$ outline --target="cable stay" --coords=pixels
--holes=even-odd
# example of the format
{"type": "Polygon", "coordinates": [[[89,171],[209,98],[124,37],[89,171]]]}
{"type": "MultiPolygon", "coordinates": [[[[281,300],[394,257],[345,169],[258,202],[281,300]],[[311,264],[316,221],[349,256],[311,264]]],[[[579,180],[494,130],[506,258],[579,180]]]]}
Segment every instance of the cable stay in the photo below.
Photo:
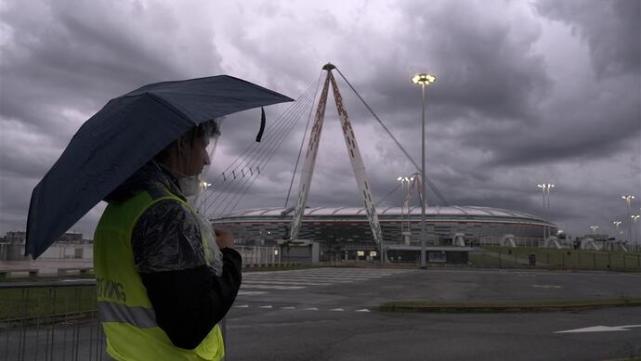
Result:
{"type": "MultiPolygon", "coordinates": [[[[378,116],[357,91],[338,68],[336,69],[339,74],[360,100],[372,115],[378,122],[408,159],[414,166],[417,172],[420,172],[420,168],[418,165],[401,144],[382,121],[378,116]]],[[[428,178],[426,176],[426,182],[444,206],[450,205],[437,188],[435,184],[428,178]]]]}
{"type": "MultiPolygon", "coordinates": [[[[252,173],[260,173],[260,170],[253,166],[248,166],[248,157],[256,153],[274,138],[269,136],[261,143],[253,142],[248,145],[234,161],[230,164],[217,176],[211,180],[212,187],[202,195],[197,205],[201,207],[205,204],[211,203],[213,197],[220,194],[229,184],[238,178],[238,170],[243,167],[252,169],[252,173]]],[[[290,120],[289,113],[296,112],[296,108],[300,107],[300,102],[305,98],[309,96],[309,87],[303,95],[286,110],[274,123],[270,123],[268,131],[271,134],[278,133],[288,126],[287,121],[290,120]]]]}
{"type": "MultiPolygon", "coordinates": [[[[297,172],[298,167],[300,159],[310,123],[311,123],[313,111],[313,105],[309,111],[308,118],[301,143],[299,149],[299,151],[295,165],[287,195],[284,207],[286,210],[288,207],[288,203],[293,185],[297,172]]],[[[316,86],[316,90],[314,94],[314,100],[316,99],[322,75],[322,71],[319,75],[316,86]]]]}
{"type": "MultiPolygon", "coordinates": [[[[226,195],[234,194],[233,198],[227,199],[230,197],[225,197],[219,202],[225,205],[223,206],[216,216],[221,216],[225,214],[228,214],[233,211],[240,201],[247,193],[247,191],[257,178],[256,176],[251,178],[247,178],[242,180],[239,186],[240,190],[234,193],[230,192],[226,195]]],[[[277,150],[294,128],[292,125],[280,133],[272,144],[270,144],[269,148],[258,157],[256,161],[259,167],[264,166],[270,161],[275,154],[277,150]]],[[[313,104],[309,101],[302,103],[307,106],[311,106],[313,104]]]]}
{"type": "MultiPolygon", "coordinates": [[[[252,160],[259,166],[264,166],[282,143],[293,128],[293,125],[299,117],[295,117],[301,112],[296,113],[292,112],[288,117],[288,122],[289,126],[283,128],[281,132],[276,132],[272,142],[265,145],[266,147],[263,152],[258,153],[252,160]]],[[[218,203],[225,205],[217,212],[218,217],[231,211],[230,206],[237,205],[239,201],[246,193],[249,181],[257,179],[254,177],[252,178],[244,178],[236,188],[240,188],[240,190],[236,192],[232,191],[225,192],[225,193],[218,203]]],[[[308,98],[300,102],[303,108],[306,106],[312,106],[308,98]]]]}
{"type": "Polygon", "coordinates": [[[265,168],[267,162],[291,132],[298,120],[308,107],[313,105],[315,94],[312,95],[313,83],[308,88],[276,121],[270,124],[262,143],[252,143],[228,166],[211,182],[213,186],[203,194],[197,203],[199,208],[211,218],[215,213],[219,215],[234,209],[248,188],[247,183],[256,179],[265,168]],[[217,210],[210,213],[211,209],[218,204],[217,210]]]}
{"type": "MultiPolygon", "coordinates": [[[[297,116],[300,112],[299,108],[303,108],[309,104],[308,97],[301,97],[295,106],[291,107],[281,118],[282,121],[275,125],[274,129],[270,129],[261,149],[254,149],[238,163],[236,170],[243,167],[256,168],[256,176],[258,176],[265,165],[263,161],[265,159],[265,155],[275,151],[282,143],[286,136],[293,129],[293,125],[296,121],[297,116]]],[[[208,205],[205,209],[205,214],[209,214],[209,210],[216,204],[220,205],[223,204],[226,206],[216,213],[221,214],[235,201],[235,197],[243,193],[236,190],[243,187],[249,177],[238,178],[234,181],[225,183],[219,188],[214,188],[216,195],[208,201],[208,205]]]]}

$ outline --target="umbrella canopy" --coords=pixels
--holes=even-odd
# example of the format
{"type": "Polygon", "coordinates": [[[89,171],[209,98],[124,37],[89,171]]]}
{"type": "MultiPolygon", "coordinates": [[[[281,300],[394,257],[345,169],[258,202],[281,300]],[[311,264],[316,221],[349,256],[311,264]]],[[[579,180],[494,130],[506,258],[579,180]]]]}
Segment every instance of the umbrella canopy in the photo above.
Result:
{"type": "Polygon", "coordinates": [[[191,128],[201,123],[226,115],[248,109],[293,100],[281,94],[234,77],[222,75],[189,80],[157,83],[144,86],[108,102],[102,109],[83,124],[74,136],[58,160],[34,189],[32,194],[27,223],[25,254],[37,258],[57,239],[101,200],[159,152],[191,128]]]}

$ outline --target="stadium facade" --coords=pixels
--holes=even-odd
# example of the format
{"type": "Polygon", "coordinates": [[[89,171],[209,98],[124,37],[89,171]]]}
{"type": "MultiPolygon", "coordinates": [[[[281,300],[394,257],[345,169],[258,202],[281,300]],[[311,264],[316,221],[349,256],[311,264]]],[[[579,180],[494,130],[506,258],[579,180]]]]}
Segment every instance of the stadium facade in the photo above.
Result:
{"type": "MultiPolygon", "coordinates": [[[[537,216],[517,211],[487,207],[467,206],[436,206],[426,208],[427,222],[428,244],[432,246],[481,246],[492,245],[539,246],[543,244],[544,227],[548,227],[548,234],[555,235],[557,231],[557,226],[537,216]]],[[[364,208],[344,207],[335,208],[325,207],[305,209],[299,238],[320,243],[322,253],[336,253],[360,250],[377,250],[369,225],[364,208]]],[[[212,220],[213,225],[232,230],[240,244],[275,245],[288,237],[292,219],[292,209],[278,208],[263,208],[240,211],[231,215],[212,220]]],[[[377,209],[385,246],[397,245],[414,246],[420,245],[421,215],[421,207],[413,207],[408,210],[397,207],[377,209]]]]}

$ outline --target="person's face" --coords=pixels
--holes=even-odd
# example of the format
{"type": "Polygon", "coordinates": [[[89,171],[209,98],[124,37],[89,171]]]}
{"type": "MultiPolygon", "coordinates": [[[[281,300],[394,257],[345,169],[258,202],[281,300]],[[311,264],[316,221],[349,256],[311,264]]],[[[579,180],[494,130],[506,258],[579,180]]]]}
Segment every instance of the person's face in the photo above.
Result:
{"type": "Polygon", "coordinates": [[[201,173],[205,165],[209,165],[210,161],[207,147],[209,143],[209,138],[204,136],[196,137],[193,142],[186,141],[182,145],[186,148],[184,154],[182,172],[185,176],[193,176],[201,173]]]}

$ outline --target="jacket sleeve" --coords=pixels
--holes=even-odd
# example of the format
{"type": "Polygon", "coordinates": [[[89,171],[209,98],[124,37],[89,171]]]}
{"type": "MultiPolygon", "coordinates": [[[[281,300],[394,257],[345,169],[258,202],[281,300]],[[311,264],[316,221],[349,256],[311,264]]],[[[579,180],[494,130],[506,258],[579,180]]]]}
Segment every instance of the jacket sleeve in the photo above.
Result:
{"type": "Polygon", "coordinates": [[[146,288],[157,318],[158,325],[165,331],[174,345],[181,348],[192,349],[198,346],[216,324],[224,317],[231,307],[237,295],[241,282],[241,257],[239,253],[232,249],[227,248],[222,250],[223,256],[223,272],[221,277],[217,277],[210,269],[204,266],[186,270],[157,272],[141,274],[142,280],[146,288]]]}
{"type": "Polygon", "coordinates": [[[234,301],[241,284],[241,255],[236,251],[229,248],[221,250],[223,258],[223,272],[219,278],[206,263],[198,226],[192,215],[178,203],[173,201],[163,201],[153,206],[142,215],[132,232],[132,245],[136,266],[155,312],[158,325],[162,328],[176,347],[194,349],[227,313],[234,301]]]}

